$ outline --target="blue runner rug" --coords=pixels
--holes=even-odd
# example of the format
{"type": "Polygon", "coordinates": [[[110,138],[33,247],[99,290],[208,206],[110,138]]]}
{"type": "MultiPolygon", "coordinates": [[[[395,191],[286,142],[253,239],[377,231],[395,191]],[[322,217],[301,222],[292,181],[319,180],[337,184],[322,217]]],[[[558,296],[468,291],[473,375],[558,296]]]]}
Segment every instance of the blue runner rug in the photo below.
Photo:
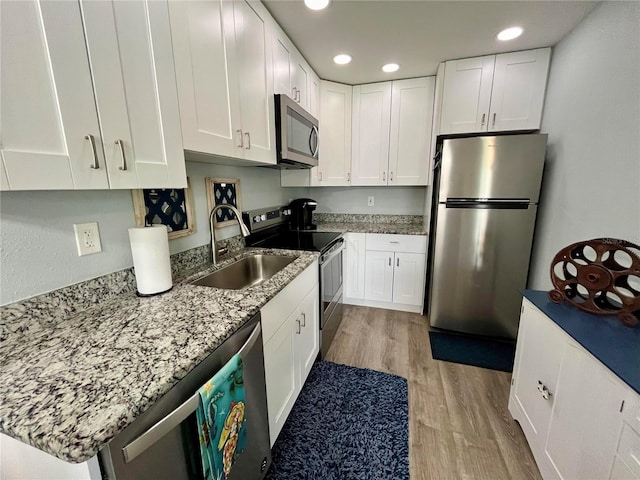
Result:
{"type": "Polygon", "coordinates": [[[430,331],[429,335],[433,359],[476,366],[489,369],[512,372],[515,354],[515,343],[507,341],[494,340],[463,335],[440,332],[430,331]]]}
{"type": "Polygon", "coordinates": [[[313,366],[306,383],[272,450],[273,463],[266,477],[269,480],[363,480],[384,479],[409,480],[408,413],[407,381],[403,378],[380,372],[320,361],[313,366]]]}

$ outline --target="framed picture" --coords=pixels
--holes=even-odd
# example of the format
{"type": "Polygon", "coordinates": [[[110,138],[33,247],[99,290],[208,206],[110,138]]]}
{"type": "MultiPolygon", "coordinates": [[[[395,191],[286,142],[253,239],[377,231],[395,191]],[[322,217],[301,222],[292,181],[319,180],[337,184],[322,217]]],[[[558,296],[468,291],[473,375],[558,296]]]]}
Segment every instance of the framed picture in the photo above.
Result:
{"type": "Polygon", "coordinates": [[[189,178],[187,178],[188,187],[180,189],[142,189],[132,190],[135,218],[137,226],[147,226],[163,224],[167,226],[169,240],[189,235],[195,233],[195,217],[193,209],[193,201],[190,186],[189,178]]]}
{"type": "MultiPolygon", "coordinates": [[[[239,179],[220,178],[215,178],[205,177],[208,208],[209,213],[217,205],[224,204],[228,204],[232,205],[241,211],[241,207],[240,200],[241,196],[240,191],[240,183],[239,179]]],[[[235,215],[230,209],[222,208],[216,212],[214,219],[214,228],[221,228],[231,225],[236,225],[235,215]]]]}

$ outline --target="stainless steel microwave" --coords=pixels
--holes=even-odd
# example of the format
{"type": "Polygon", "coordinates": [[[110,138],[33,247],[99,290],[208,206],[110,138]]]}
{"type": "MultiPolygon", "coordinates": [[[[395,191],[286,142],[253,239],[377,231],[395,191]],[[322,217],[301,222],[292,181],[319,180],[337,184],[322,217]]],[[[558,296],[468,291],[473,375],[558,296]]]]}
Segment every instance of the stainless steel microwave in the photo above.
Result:
{"type": "Polygon", "coordinates": [[[319,139],[318,120],[310,114],[295,101],[284,94],[275,94],[276,141],[278,165],[284,169],[295,169],[310,168],[318,165],[318,146],[319,139]]]}

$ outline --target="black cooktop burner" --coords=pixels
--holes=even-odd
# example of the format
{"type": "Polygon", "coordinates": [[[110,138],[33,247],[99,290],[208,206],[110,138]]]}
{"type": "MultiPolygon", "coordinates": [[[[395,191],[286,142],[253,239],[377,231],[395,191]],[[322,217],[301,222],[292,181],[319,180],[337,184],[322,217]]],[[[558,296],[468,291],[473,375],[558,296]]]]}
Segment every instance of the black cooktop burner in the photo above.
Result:
{"type": "Polygon", "coordinates": [[[282,229],[277,229],[259,236],[251,235],[247,240],[247,245],[259,247],[323,252],[337,239],[342,235],[340,233],[308,231],[294,231],[282,229]]]}

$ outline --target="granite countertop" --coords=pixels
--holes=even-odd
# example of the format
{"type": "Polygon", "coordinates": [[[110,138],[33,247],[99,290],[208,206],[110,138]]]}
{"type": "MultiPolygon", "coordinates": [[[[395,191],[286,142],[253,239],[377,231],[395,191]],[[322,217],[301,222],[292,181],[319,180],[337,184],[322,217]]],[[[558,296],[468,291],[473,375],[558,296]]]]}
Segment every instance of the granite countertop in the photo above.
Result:
{"type": "Polygon", "coordinates": [[[141,298],[130,292],[45,326],[12,332],[0,344],[0,369],[3,383],[0,393],[0,431],[64,460],[75,463],[86,461],[162,396],[318,257],[316,253],[284,250],[245,249],[215,267],[210,264],[194,270],[188,277],[175,281],[172,291],[153,297],[141,298]],[[271,253],[298,257],[295,261],[261,284],[243,290],[233,291],[191,285],[187,282],[252,253],[271,253]]]}
{"type": "Polygon", "coordinates": [[[549,300],[545,291],[524,290],[523,295],[563,330],[581,345],[630,387],[640,394],[640,327],[629,328],[625,326],[614,316],[601,316],[587,313],[567,303],[555,303],[549,300]]]}
{"type": "Polygon", "coordinates": [[[335,232],[346,233],[346,232],[359,233],[401,234],[410,235],[427,235],[426,230],[422,224],[407,224],[385,223],[346,222],[317,222],[317,231],[324,232],[335,232]]]}

